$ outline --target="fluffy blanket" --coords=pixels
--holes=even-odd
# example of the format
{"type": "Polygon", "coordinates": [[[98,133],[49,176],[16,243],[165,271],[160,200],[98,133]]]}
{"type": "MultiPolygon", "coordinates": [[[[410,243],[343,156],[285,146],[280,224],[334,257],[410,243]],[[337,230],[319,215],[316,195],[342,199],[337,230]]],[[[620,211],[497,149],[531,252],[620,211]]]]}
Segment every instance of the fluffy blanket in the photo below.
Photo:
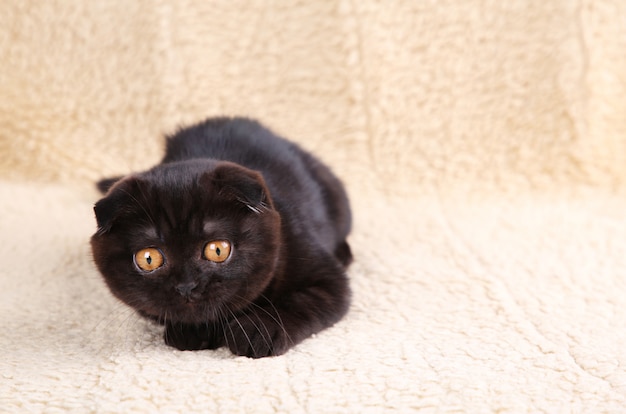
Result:
{"type": "Polygon", "coordinates": [[[67,1],[31,2],[4,0],[0,21],[0,407],[2,412],[443,412],[621,412],[626,406],[626,201],[626,53],[626,3],[618,0],[466,2],[375,1],[277,2],[251,1],[67,1]],[[226,350],[181,352],[163,345],[161,328],[141,319],[111,296],[91,260],[88,240],[96,226],[91,207],[98,197],[92,182],[99,177],[143,169],[157,162],[163,151],[163,135],[208,116],[233,114],[255,117],[323,158],[347,184],[356,220],[350,240],[356,259],[349,272],[355,298],[347,318],[279,357],[256,360],[233,356],[226,350]]]}

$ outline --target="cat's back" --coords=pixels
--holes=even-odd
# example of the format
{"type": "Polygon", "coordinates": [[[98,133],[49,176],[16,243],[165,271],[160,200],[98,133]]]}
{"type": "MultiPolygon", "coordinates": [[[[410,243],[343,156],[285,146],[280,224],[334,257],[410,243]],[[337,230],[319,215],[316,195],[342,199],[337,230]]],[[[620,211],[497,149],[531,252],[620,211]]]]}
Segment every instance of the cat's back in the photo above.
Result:
{"type": "Polygon", "coordinates": [[[245,118],[225,118],[212,118],[193,126],[182,129],[167,139],[166,153],[163,163],[202,158],[209,158],[237,163],[247,168],[261,172],[277,205],[289,206],[289,214],[293,216],[294,225],[302,226],[307,220],[323,234],[322,239],[337,241],[344,238],[350,230],[351,216],[347,196],[341,183],[327,167],[316,158],[303,150],[297,145],[276,135],[256,121],[245,118]]]}
{"type": "Polygon", "coordinates": [[[200,158],[209,158],[234,162],[252,169],[263,171],[280,161],[295,161],[299,148],[290,142],[277,136],[256,121],[245,118],[222,118],[212,118],[193,126],[182,129],[167,139],[166,152],[163,162],[169,162],[200,158]]]}
{"type": "Polygon", "coordinates": [[[167,139],[166,153],[163,163],[201,158],[207,158],[232,162],[253,170],[261,172],[273,195],[284,198],[300,198],[306,193],[318,196],[328,184],[324,182],[323,172],[329,171],[323,164],[295,144],[276,135],[256,121],[246,118],[225,118],[212,118],[193,126],[182,129],[167,139]]]}

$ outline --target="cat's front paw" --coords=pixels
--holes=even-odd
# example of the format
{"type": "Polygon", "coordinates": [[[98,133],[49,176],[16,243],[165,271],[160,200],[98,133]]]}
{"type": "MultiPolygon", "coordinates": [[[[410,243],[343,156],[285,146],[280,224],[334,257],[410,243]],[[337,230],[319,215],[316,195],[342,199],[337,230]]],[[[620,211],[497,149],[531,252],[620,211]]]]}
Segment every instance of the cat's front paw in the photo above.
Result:
{"type": "Polygon", "coordinates": [[[270,356],[277,356],[284,353],[293,346],[293,342],[279,318],[275,318],[268,315],[255,313],[247,314],[248,313],[238,316],[229,323],[224,336],[226,344],[233,353],[237,355],[253,358],[258,358],[270,356]]]}
{"type": "Polygon", "coordinates": [[[222,340],[215,335],[215,331],[210,326],[173,323],[167,323],[164,334],[165,343],[180,350],[188,350],[215,349],[222,346],[222,340]]]}

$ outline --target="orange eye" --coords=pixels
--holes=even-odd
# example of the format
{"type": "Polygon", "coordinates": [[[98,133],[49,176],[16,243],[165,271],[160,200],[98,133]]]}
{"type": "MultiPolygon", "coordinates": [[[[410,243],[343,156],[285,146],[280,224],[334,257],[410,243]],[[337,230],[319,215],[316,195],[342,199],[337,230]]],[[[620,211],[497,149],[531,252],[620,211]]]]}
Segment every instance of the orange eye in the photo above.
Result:
{"type": "Polygon", "coordinates": [[[134,259],[135,263],[140,269],[144,271],[149,272],[153,271],[161,267],[164,263],[164,256],[158,249],[154,248],[146,248],[139,251],[134,255],[134,259]]]}
{"type": "Polygon", "coordinates": [[[231,246],[229,242],[225,240],[215,240],[207,243],[204,249],[204,256],[207,260],[218,263],[224,262],[229,256],[231,252],[231,246]]]}

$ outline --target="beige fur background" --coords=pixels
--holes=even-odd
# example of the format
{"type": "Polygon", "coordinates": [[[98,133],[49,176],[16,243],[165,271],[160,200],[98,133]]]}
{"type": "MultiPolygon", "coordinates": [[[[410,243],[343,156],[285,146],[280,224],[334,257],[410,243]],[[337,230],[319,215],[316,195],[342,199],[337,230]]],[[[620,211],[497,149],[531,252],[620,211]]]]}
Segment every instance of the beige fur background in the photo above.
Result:
{"type": "Polygon", "coordinates": [[[624,177],[626,117],[625,83],[626,63],[624,25],[626,6],[620,1],[486,2],[420,2],[330,1],[310,3],[250,1],[112,2],[4,2],[0,23],[2,30],[1,142],[3,174],[38,179],[95,179],[102,174],[149,166],[161,156],[161,135],[173,131],[177,126],[217,114],[240,114],[260,118],[275,129],[321,154],[345,176],[367,174],[365,182],[405,193],[435,185],[443,189],[458,185],[498,191],[511,187],[545,189],[553,185],[588,183],[611,187],[624,177]]]}
{"type": "Polygon", "coordinates": [[[131,411],[308,412],[488,411],[620,412],[626,404],[626,202],[623,191],[626,173],[626,3],[618,0],[492,1],[241,1],[4,1],[0,10],[0,412],[127,412],[131,411]],[[216,115],[244,115],[257,118],[280,134],[298,142],[325,160],[345,182],[354,203],[355,227],[351,241],[357,259],[350,272],[354,290],[353,309],[344,321],[279,358],[258,361],[236,358],[222,350],[182,353],[163,346],[159,329],[143,321],[112,299],[92,264],[87,242],[95,227],[91,207],[98,197],[91,183],[99,177],[147,168],[163,156],[163,137],[180,126],[216,115]]]}

